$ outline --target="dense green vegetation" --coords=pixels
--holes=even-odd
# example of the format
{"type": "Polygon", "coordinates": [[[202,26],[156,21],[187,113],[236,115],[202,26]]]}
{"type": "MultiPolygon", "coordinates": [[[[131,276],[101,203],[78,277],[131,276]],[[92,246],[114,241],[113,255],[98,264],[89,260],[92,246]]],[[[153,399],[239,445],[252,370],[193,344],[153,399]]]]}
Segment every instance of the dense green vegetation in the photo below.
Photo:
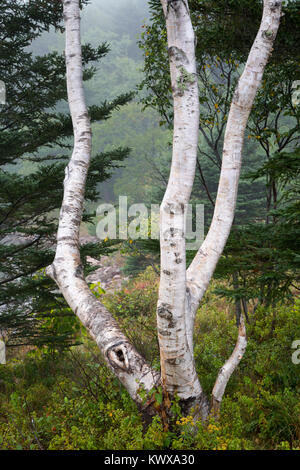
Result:
{"type": "MultiPolygon", "coordinates": [[[[300,384],[299,365],[291,363],[292,341],[300,336],[300,304],[297,299],[289,306],[282,305],[271,312],[264,308],[257,309],[248,326],[249,344],[243,361],[231,380],[222,405],[220,421],[211,420],[207,427],[197,424],[199,431],[195,436],[190,418],[181,416],[177,402],[163,401],[159,390],[154,392],[152,398],[156,401],[157,415],[146,430],[143,425],[142,416],[126,392],[105,366],[94,343],[82,332],[77,334],[83,344],[63,354],[44,350],[21,351],[18,355],[10,354],[9,365],[0,367],[0,448],[5,449],[120,449],[221,449],[300,449],[300,384]],[[171,406],[173,421],[167,426],[164,419],[165,413],[171,406]]],[[[157,296],[158,278],[151,267],[125,286],[122,290],[113,294],[99,294],[124,329],[129,338],[154,366],[159,367],[159,362],[156,339],[155,314],[157,296]]],[[[195,335],[197,342],[195,351],[197,370],[204,379],[203,386],[207,392],[211,389],[219,368],[231,353],[237,338],[233,305],[229,306],[213,293],[214,285],[207,294],[197,316],[195,335]]]]}
{"type": "MultiPolygon", "coordinates": [[[[300,107],[293,101],[294,85],[299,76],[299,52],[294,42],[299,30],[299,1],[290,1],[283,4],[284,13],[271,57],[264,73],[263,82],[258,92],[248,121],[243,152],[243,161],[234,222],[224,255],[218,265],[216,276],[231,282],[222,292],[225,297],[235,299],[238,311],[240,302],[247,317],[248,304],[256,300],[257,305],[274,305],[280,300],[289,297],[299,281],[299,176],[300,164],[299,139],[300,107]]],[[[205,229],[209,227],[213,212],[221,166],[223,138],[228,114],[235,87],[255,36],[260,19],[261,2],[244,0],[237,2],[190,1],[191,16],[197,39],[196,52],[200,97],[199,141],[195,183],[193,188],[192,201],[205,204],[205,229]]],[[[150,21],[144,25],[139,44],[144,54],[144,76],[140,88],[148,93],[142,99],[144,107],[158,110],[163,125],[172,128],[173,118],[172,93],[168,71],[167,39],[165,23],[158,0],[150,0],[150,21]]],[[[158,169],[166,176],[164,165],[158,169]]]]}
{"type": "MultiPolygon", "coordinates": [[[[299,257],[300,216],[299,195],[299,130],[300,108],[292,102],[294,80],[299,79],[299,50],[295,46],[299,32],[299,1],[288,2],[278,41],[248,123],[236,216],[230,239],[196,318],[195,337],[196,366],[205,392],[210,393],[219,370],[234,348],[237,334],[236,321],[243,311],[247,321],[248,347],[241,363],[231,378],[223,401],[219,421],[212,417],[207,426],[196,422],[197,434],[191,417],[182,416],[178,402],[171,401],[158,390],[144,400],[153,399],[157,413],[150,425],[145,425],[142,412],[107,368],[97,348],[43,270],[52,261],[58,211],[62,197],[64,170],[70,151],[72,130],[66,99],[63,33],[61,29],[61,9],[54,9],[45,21],[44,10],[32,10],[32,4],[20,6],[3,0],[0,7],[5,29],[0,49],[1,78],[6,82],[9,106],[1,108],[0,125],[0,333],[7,342],[7,365],[0,364],[0,449],[72,450],[91,449],[191,449],[202,450],[273,449],[300,450],[300,364],[292,363],[292,341],[300,340],[299,257]],[[27,237],[25,245],[7,244],[7,237],[17,232],[27,237]]],[[[97,219],[94,212],[101,201],[117,203],[119,195],[126,195],[129,203],[159,204],[168,181],[172,140],[172,113],[165,31],[158,0],[147,2],[140,0],[96,0],[83,8],[82,23],[84,50],[85,88],[93,127],[93,159],[86,194],[86,209],[81,234],[95,235],[97,219]]],[[[189,1],[198,38],[197,53],[201,107],[199,152],[192,202],[205,204],[205,231],[212,217],[220,168],[224,130],[233,90],[259,23],[260,2],[249,0],[236,1],[189,1]],[[200,15],[209,16],[209,21],[200,21],[200,15]]],[[[89,243],[82,248],[85,275],[96,269],[87,263],[87,255],[99,259],[117,249],[125,256],[123,274],[130,277],[117,292],[105,292],[98,283],[89,286],[112,313],[130,340],[153,367],[160,370],[155,317],[159,277],[159,241],[119,243],[117,239],[101,243],[89,243]]],[[[44,2],[44,7],[51,11],[51,2],[44,2]]],[[[188,263],[195,253],[189,251],[188,263]]]]}

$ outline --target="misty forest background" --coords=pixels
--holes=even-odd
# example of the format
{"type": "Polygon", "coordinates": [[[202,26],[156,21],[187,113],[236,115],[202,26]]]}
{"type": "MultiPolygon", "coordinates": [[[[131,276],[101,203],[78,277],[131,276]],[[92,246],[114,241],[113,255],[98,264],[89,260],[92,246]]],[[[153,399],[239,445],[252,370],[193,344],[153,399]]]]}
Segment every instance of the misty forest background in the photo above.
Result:
{"type": "MultiPolygon", "coordinates": [[[[7,87],[7,104],[1,106],[0,125],[0,336],[6,343],[7,365],[0,364],[0,449],[35,449],[39,450],[92,449],[300,449],[300,364],[292,360],[292,343],[300,338],[299,265],[300,206],[299,191],[299,104],[295,100],[295,81],[299,79],[299,1],[288,3],[273,59],[268,66],[247,126],[236,215],[228,243],[197,316],[195,331],[195,354],[197,370],[203,379],[204,390],[210,390],[219,369],[234,349],[240,315],[245,316],[249,343],[244,358],[230,380],[218,423],[213,420],[206,426],[198,423],[198,434],[194,433],[190,417],[182,417],[177,402],[172,403],[174,422],[166,427],[163,418],[165,404],[159,391],[152,392],[158,414],[146,429],[141,414],[123,388],[107,369],[95,345],[44,271],[53,258],[58,215],[62,196],[64,171],[72,146],[72,132],[65,89],[64,38],[59,10],[53,9],[46,20],[42,10],[31,11],[5,0],[0,7],[2,25],[0,53],[1,77],[7,87]]],[[[87,187],[85,213],[81,231],[81,247],[84,270],[94,294],[107,306],[137,349],[159,370],[159,360],[155,315],[159,277],[159,242],[154,240],[96,240],[97,217],[95,211],[102,202],[118,204],[119,195],[128,196],[128,203],[160,204],[167,184],[172,150],[172,111],[164,28],[157,0],[93,0],[82,10],[82,34],[85,88],[93,128],[93,157],[87,187]]],[[[222,141],[232,94],[259,23],[260,1],[239,0],[233,8],[230,1],[224,23],[220,22],[224,0],[213,2],[191,2],[192,19],[196,26],[201,102],[199,153],[192,202],[205,204],[205,232],[212,217],[222,156],[222,141]]],[[[187,252],[187,260],[191,260],[194,252],[187,252]]]]}

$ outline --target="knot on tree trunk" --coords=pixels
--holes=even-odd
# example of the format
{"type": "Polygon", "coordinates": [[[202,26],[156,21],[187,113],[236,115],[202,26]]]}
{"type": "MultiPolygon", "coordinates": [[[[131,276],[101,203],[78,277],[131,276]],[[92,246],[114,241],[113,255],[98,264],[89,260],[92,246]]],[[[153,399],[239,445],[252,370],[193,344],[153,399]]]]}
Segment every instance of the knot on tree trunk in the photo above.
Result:
{"type": "Polygon", "coordinates": [[[110,364],[114,369],[118,368],[128,372],[130,372],[130,367],[127,348],[123,341],[118,343],[111,346],[107,349],[106,354],[108,360],[110,364]]]}

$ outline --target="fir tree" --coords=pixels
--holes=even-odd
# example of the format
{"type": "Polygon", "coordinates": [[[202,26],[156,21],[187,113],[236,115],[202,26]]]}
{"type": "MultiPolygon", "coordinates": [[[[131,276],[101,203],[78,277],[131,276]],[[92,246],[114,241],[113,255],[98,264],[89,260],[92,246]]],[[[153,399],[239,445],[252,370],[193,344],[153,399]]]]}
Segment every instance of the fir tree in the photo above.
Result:
{"type": "MultiPolygon", "coordinates": [[[[44,275],[44,268],[52,262],[57,226],[57,211],[61,204],[63,189],[64,170],[71,146],[72,125],[69,113],[56,109],[66,109],[65,57],[55,51],[42,56],[35,56],[29,50],[32,41],[53,27],[62,32],[62,2],[35,0],[29,2],[2,0],[0,7],[1,22],[0,61],[0,76],[6,87],[6,104],[1,106],[0,125],[0,245],[1,272],[0,277],[0,330],[6,339],[8,346],[19,344],[44,344],[65,347],[74,342],[75,318],[50,279],[44,275]]],[[[128,148],[117,148],[107,153],[99,151],[92,160],[87,184],[86,197],[88,201],[95,202],[99,196],[97,185],[108,178],[112,172],[129,153],[128,148]]],[[[132,98],[132,93],[120,95],[114,101],[91,105],[89,111],[92,123],[108,119],[113,111],[124,105],[132,98]]],[[[108,53],[109,47],[105,43],[94,49],[88,44],[83,47],[84,80],[89,80],[96,71],[95,64],[108,53]]],[[[82,247],[83,259],[88,255],[96,256],[110,252],[109,243],[99,244],[89,243],[82,247]]],[[[86,211],[84,221],[91,220],[92,215],[86,211]]],[[[90,269],[85,263],[84,269],[87,273],[90,269]]]]}

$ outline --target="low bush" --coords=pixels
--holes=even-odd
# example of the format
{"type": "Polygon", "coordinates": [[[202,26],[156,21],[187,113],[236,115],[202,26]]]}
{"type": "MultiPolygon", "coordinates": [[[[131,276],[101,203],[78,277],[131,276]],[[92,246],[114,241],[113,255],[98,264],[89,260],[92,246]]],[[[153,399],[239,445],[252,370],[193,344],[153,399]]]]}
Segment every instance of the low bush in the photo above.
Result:
{"type": "MultiPolygon", "coordinates": [[[[157,405],[158,413],[146,429],[139,411],[127,393],[106,367],[95,344],[86,334],[82,335],[82,344],[62,354],[50,354],[46,349],[29,351],[21,358],[11,359],[7,365],[0,365],[0,449],[70,450],[77,449],[91,450],[96,449],[123,450],[140,449],[196,449],[238,450],[243,449],[300,449],[300,365],[292,362],[292,342],[300,338],[300,302],[296,299],[293,305],[282,305],[271,311],[264,308],[258,308],[247,326],[248,348],[238,368],[230,379],[221,408],[221,416],[217,423],[213,418],[204,426],[199,422],[194,424],[191,416],[181,416],[176,400],[172,405],[172,419],[167,426],[161,411],[162,407],[157,405]]],[[[158,279],[152,269],[148,268],[145,272],[130,282],[120,291],[114,294],[100,293],[102,299],[135,345],[155,367],[159,367],[155,320],[158,279]]],[[[232,352],[235,344],[237,332],[234,315],[210,290],[203,302],[197,316],[195,328],[195,354],[196,366],[204,389],[208,394],[212,388],[219,369],[232,352]]]]}

